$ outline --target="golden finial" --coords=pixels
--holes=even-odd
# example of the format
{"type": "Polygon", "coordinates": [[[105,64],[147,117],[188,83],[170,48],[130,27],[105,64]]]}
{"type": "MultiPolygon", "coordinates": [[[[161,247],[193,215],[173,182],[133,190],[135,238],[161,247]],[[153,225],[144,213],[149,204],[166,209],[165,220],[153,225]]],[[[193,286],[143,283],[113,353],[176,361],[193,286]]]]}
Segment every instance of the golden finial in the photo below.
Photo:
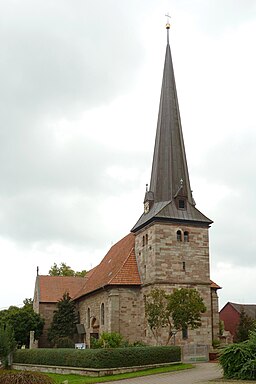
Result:
{"type": "Polygon", "coordinates": [[[169,21],[171,20],[169,20],[171,17],[168,12],[165,16],[167,17],[166,27],[167,31],[167,44],[169,44],[169,35],[170,23],[169,21]]]}
{"type": "Polygon", "coordinates": [[[171,17],[168,12],[165,16],[167,17],[166,25],[166,29],[170,29],[170,22],[169,21],[171,20],[169,20],[171,17]]]}

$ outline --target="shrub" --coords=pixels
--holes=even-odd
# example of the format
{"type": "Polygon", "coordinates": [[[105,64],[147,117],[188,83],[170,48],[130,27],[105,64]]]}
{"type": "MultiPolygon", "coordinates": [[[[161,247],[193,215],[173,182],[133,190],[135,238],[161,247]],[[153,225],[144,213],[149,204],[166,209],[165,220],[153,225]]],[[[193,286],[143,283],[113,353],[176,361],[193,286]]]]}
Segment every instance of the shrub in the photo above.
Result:
{"type": "Polygon", "coordinates": [[[215,339],[212,341],[212,345],[214,349],[218,348],[220,345],[220,340],[219,339],[215,339]]]}
{"type": "Polygon", "coordinates": [[[227,378],[240,378],[240,372],[243,367],[249,360],[253,359],[253,353],[250,344],[247,342],[243,342],[241,343],[233,344],[226,347],[220,352],[219,360],[224,372],[224,376],[227,378]]]}
{"type": "Polygon", "coordinates": [[[123,345],[124,343],[123,337],[121,334],[114,332],[110,333],[106,332],[103,332],[98,340],[96,339],[91,339],[93,340],[92,345],[93,348],[119,348],[125,346],[123,345]]]}
{"type": "Polygon", "coordinates": [[[59,348],[74,348],[74,343],[72,339],[69,338],[71,337],[60,337],[56,339],[56,347],[59,348]]]}
{"type": "Polygon", "coordinates": [[[169,346],[167,347],[147,347],[125,348],[113,348],[80,350],[72,349],[43,349],[17,350],[14,356],[15,363],[36,364],[47,365],[68,366],[88,368],[107,368],[124,367],[162,363],[180,362],[181,356],[181,351],[179,346],[169,346]]]}
{"type": "Polygon", "coordinates": [[[53,384],[56,382],[51,378],[41,373],[36,372],[22,371],[0,371],[0,384],[53,384]]]}
{"type": "Polygon", "coordinates": [[[239,377],[243,380],[256,380],[256,359],[250,359],[244,364],[240,371],[239,377]]]}
{"type": "Polygon", "coordinates": [[[0,359],[5,367],[7,368],[11,364],[10,359],[11,361],[11,356],[16,346],[16,342],[15,342],[13,329],[8,325],[4,326],[0,324],[0,359]]]}
{"type": "Polygon", "coordinates": [[[256,331],[249,331],[249,340],[239,343],[227,346],[228,347],[223,348],[220,354],[219,360],[224,372],[224,376],[228,378],[233,378],[247,380],[256,380],[256,331]]]}

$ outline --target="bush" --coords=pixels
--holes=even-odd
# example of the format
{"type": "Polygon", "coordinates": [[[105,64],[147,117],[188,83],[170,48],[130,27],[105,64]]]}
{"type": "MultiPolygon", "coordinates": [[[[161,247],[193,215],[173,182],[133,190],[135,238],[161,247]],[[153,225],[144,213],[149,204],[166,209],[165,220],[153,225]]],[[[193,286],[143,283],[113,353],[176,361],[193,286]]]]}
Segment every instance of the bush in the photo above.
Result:
{"type": "Polygon", "coordinates": [[[8,325],[4,326],[0,324],[0,360],[3,364],[6,369],[10,364],[11,366],[11,356],[16,346],[13,329],[8,325]]]}
{"type": "Polygon", "coordinates": [[[250,345],[246,342],[242,342],[244,343],[239,343],[230,345],[224,348],[220,353],[219,360],[224,372],[224,376],[227,378],[239,378],[239,373],[242,368],[246,362],[253,358],[252,351],[250,345]]]}
{"type": "Polygon", "coordinates": [[[75,346],[73,340],[68,337],[60,337],[56,339],[56,348],[74,348],[75,346]]]}
{"type": "Polygon", "coordinates": [[[92,339],[92,348],[117,348],[124,347],[124,343],[125,343],[122,335],[118,333],[112,332],[113,333],[103,332],[98,340],[96,339],[92,339]]]}
{"type": "Polygon", "coordinates": [[[241,369],[240,374],[241,375],[239,375],[242,380],[246,379],[247,380],[256,380],[256,359],[251,359],[247,361],[241,369]]]}
{"type": "Polygon", "coordinates": [[[249,332],[249,340],[239,343],[227,346],[221,350],[219,360],[224,372],[224,376],[227,378],[243,379],[248,380],[256,380],[256,331],[249,332]]]}
{"type": "Polygon", "coordinates": [[[221,347],[220,346],[220,340],[219,339],[215,339],[212,341],[212,345],[214,349],[221,347]]]}
{"type": "Polygon", "coordinates": [[[56,382],[48,376],[45,375],[37,372],[21,371],[0,371],[0,384],[53,384],[56,382]]]}
{"type": "Polygon", "coordinates": [[[15,363],[48,365],[67,366],[89,368],[104,368],[127,367],[139,365],[179,362],[181,359],[181,351],[179,346],[169,346],[167,347],[147,347],[125,348],[115,348],[79,350],[73,349],[43,349],[17,350],[14,356],[15,363]]]}

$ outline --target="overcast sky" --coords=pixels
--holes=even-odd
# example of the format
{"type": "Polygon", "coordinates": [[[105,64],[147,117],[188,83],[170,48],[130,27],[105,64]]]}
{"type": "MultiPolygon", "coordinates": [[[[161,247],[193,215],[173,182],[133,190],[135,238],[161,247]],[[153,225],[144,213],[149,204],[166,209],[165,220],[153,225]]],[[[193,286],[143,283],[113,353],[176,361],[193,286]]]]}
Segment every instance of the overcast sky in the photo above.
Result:
{"type": "Polygon", "coordinates": [[[255,48],[256,26],[256,0],[139,0],[0,0],[0,251],[1,255],[0,308],[21,304],[24,298],[33,296],[37,265],[41,274],[47,274],[53,263],[65,262],[76,270],[89,269],[99,263],[111,245],[127,234],[142,213],[145,184],[149,182],[150,176],[166,42],[165,15],[168,11],[171,16],[170,38],[191,184],[198,209],[214,221],[210,233],[211,278],[223,288],[219,293],[221,307],[228,301],[243,303],[255,303],[256,249],[255,221],[256,215],[256,182],[255,177],[256,155],[256,117],[255,113],[256,85],[256,52],[255,48]]]}

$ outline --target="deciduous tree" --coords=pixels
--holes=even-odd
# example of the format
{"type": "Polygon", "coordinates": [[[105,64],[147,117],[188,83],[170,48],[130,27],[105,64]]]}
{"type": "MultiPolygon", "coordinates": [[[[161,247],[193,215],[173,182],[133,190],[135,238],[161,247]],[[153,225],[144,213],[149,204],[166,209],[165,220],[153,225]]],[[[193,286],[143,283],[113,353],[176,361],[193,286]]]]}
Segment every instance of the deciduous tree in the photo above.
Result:
{"type": "Polygon", "coordinates": [[[14,336],[16,341],[19,346],[24,345],[29,346],[30,335],[30,331],[35,331],[35,339],[38,339],[42,332],[44,324],[43,318],[38,314],[34,312],[31,299],[24,299],[24,306],[20,308],[15,306],[11,306],[6,310],[0,311],[0,325],[7,326],[7,325],[11,326],[14,331],[14,336]]]}
{"type": "Polygon", "coordinates": [[[202,298],[199,293],[196,289],[188,288],[183,288],[179,289],[174,289],[173,293],[168,296],[168,302],[167,309],[170,313],[172,318],[174,328],[179,331],[182,330],[183,338],[187,338],[187,332],[189,328],[195,329],[201,326],[201,314],[205,312],[207,308],[204,303],[202,298]]]}
{"type": "Polygon", "coordinates": [[[165,291],[161,289],[156,288],[151,290],[149,294],[145,296],[145,312],[148,324],[158,345],[160,341],[160,336],[162,328],[164,328],[168,326],[169,330],[168,334],[169,334],[168,340],[166,342],[167,345],[171,336],[171,325],[170,312],[167,307],[168,302],[167,300],[168,296],[165,291]]]}
{"type": "Polygon", "coordinates": [[[196,289],[186,289],[188,288],[175,289],[171,294],[167,294],[164,290],[156,288],[151,290],[149,294],[145,296],[145,312],[148,324],[158,344],[160,343],[162,331],[163,328],[167,329],[167,335],[166,343],[167,345],[174,332],[182,331],[183,335],[183,339],[187,337],[188,328],[194,329],[199,327],[201,324],[201,314],[205,312],[206,310],[203,300],[199,293],[196,289]]]}
{"type": "Polygon", "coordinates": [[[69,266],[65,263],[63,262],[58,266],[55,262],[48,272],[50,276],[77,276],[82,277],[86,275],[86,270],[79,271],[75,271],[69,266]]]}

